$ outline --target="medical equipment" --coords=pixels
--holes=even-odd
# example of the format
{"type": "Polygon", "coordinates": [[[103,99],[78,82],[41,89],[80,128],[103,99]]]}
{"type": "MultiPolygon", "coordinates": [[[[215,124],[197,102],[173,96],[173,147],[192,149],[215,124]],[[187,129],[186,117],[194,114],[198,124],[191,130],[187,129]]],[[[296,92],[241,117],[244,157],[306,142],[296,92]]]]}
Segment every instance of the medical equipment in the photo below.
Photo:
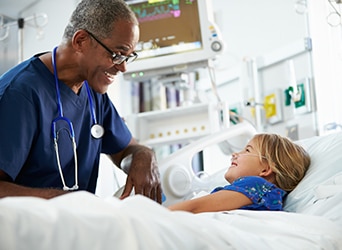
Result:
{"type": "MultiPolygon", "coordinates": [[[[53,51],[52,58],[52,62],[54,73],[56,93],[59,116],[55,118],[52,122],[52,134],[54,142],[54,146],[55,150],[57,163],[61,180],[63,184],[63,190],[67,191],[76,190],[79,188],[78,183],[78,164],[77,159],[76,144],[74,130],[72,123],[69,119],[64,116],[59,87],[56,62],[56,55],[57,47],[55,47],[53,51]],[[72,145],[74,157],[75,179],[75,183],[72,187],[68,187],[65,182],[59,156],[58,141],[58,136],[59,132],[57,128],[57,121],[65,122],[68,126],[68,132],[72,145]]],[[[90,130],[92,136],[96,139],[98,139],[102,137],[104,133],[104,128],[100,125],[97,122],[96,116],[95,109],[89,87],[87,81],[84,81],[84,84],[87,90],[89,105],[92,118],[93,124],[90,130]]]]}
{"type": "Polygon", "coordinates": [[[214,21],[212,6],[211,0],[173,1],[128,0],[127,3],[135,13],[139,22],[140,32],[140,40],[136,47],[137,52],[139,56],[134,64],[130,65],[124,75],[126,80],[134,80],[148,79],[156,75],[165,75],[180,72],[188,72],[194,69],[209,67],[207,62],[223,52],[224,45],[220,31],[214,21]]]}
{"type": "Polygon", "coordinates": [[[41,13],[39,14],[34,14],[34,15],[23,18],[19,18],[17,19],[6,16],[2,14],[0,14],[0,34],[4,34],[0,36],[0,41],[2,41],[6,39],[9,35],[9,30],[11,26],[18,26],[18,57],[19,55],[18,61],[19,63],[23,61],[24,55],[23,51],[24,45],[24,27],[25,25],[30,26],[37,29],[37,34],[36,38],[39,39],[43,38],[44,33],[42,29],[48,22],[48,17],[45,13],[41,13]],[[7,19],[11,21],[9,22],[4,23],[4,19],[7,19]],[[33,20],[33,24],[29,22],[33,20]],[[4,32],[1,31],[4,30],[4,32]]]}

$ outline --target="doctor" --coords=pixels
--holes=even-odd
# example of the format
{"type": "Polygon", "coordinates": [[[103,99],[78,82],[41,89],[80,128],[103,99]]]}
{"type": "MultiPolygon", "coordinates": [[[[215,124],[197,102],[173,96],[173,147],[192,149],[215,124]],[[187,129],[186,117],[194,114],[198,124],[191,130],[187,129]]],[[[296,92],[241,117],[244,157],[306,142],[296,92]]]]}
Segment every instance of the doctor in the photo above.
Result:
{"type": "Polygon", "coordinates": [[[100,153],[108,154],[117,167],[126,156],[132,155],[132,163],[127,176],[126,185],[122,197],[128,196],[134,188],[135,193],[144,195],[161,203],[161,188],[157,163],[153,151],[135,141],[106,93],[108,87],[119,72],[125,72],[128,63],[133,62],[137,56],[134,50],[139,38],[138,22],[134,14],[123,0],[83,0],[78,5],[65,29],[61,44],[50,52],[38,54],[16,66],[0,77],[0,197],[13,196],[35,196],[45,198],[50,198],[77,190],[84,190],[94,193],[98,175],[100,153]]]}

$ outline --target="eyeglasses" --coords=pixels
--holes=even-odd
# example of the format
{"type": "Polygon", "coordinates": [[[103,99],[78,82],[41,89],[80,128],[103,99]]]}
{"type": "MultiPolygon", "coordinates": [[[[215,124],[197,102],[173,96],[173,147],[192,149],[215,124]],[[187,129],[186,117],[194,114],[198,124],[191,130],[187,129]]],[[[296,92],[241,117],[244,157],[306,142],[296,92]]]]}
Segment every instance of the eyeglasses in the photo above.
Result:
{"type": "Polygon", "coordinates": [[[85,31],[96,41],[106,50],[112,55],[112,63],[115,64],[120,64],[124,62],[124,60],[127,64],[132,62],[135,61],[138,56],[136,52],[134,52],[130,55],[126,56],[119,54],[116,53],[112,51],[106,46],[90,32],[89,31],[85,31]]]}

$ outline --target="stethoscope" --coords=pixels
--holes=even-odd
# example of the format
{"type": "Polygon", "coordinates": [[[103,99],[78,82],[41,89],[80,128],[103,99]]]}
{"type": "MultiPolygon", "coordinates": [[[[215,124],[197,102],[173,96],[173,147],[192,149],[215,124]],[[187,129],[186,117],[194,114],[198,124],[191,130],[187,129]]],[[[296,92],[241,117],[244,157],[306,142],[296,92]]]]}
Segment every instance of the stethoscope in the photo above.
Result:
{"type": "MultiPolygon", "coordinates": [[[[56,155],[57,163],[61,179],[63,186],[63,190],[68,191],[78,190],[79,186],[78,185],[78,167],[76,147],[76,143],[74,129],[71,121],[63,115],[63,108],[61,100],[57,71],[56,62],[56,55],[57,47],[55,47],[52,54],[52,62],[54,73],[56,93],[59,116],[55,118],[52,122],[52,132],[54,143],[54,147],[56,155]],[[55,128],[58,121],[66,122],[69,129],[68,133],[72,143],[73,152],[74,156],[75,174],[75,183],[72,187],[68,187],[65,182],[64,177],[62,170],[59,156],[58,143],[58,135],[59,131],[55,128]]],[[[104,128],[99,124],[97,122],[95,110],[92,97],[89,86],[87,81],[84,81],[84,85],[86,86],[89,103],[93,124],[90,130],[90,132],[93,138],[97,139],[101,138],[104,134],[104,128]]]]}

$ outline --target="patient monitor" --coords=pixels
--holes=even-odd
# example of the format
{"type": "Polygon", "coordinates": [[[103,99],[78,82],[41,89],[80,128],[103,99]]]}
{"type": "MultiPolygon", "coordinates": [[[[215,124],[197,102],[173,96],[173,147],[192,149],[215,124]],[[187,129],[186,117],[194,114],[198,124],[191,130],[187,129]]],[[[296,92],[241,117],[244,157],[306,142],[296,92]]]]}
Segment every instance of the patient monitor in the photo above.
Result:
{"type": "Polygon", "coordinates": [[[126,1],[138,18],[140,30],[140,40],[136,47],[138,57],[136,61],[128,66],[124,76],[126,80],[140,79],[157,75],[162,75],[180,72],[185,72],[202,67],[208,67],[208,60],[213,58],[223,50],[223,44],[220,33],[213,20],[213,12],[210,0],[161,0],[157,1],[145,0],[130,0],[126,1]]]}

